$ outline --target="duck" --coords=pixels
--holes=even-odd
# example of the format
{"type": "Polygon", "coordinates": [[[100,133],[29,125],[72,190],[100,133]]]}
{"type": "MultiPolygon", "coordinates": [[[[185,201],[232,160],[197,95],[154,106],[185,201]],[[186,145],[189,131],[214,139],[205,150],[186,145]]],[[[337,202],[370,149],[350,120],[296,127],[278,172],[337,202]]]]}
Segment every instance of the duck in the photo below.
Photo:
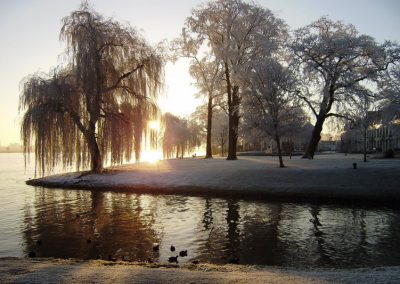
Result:
{"type": "Polygon", "coordinates": [[[171,244],[170,250],[171,252],[175,251],[175,247],[172,245],[171,244]]]}
{"type": "Polygon", "coordinates": [[[168,261],[170,262],[168,263],[174,263],[172,262],[178,263],[178,256],[174,257],[169,257],[168,261]]]}
{"type": "Polygon", "coordinates": [[[180,251],[179,254],[180,257],[183,257],[187,256],[187,250],[182,250],[184,251],[180,251]]]}
{"type": "Polygon", "coordinates": [[[159,251],[159,244],[155,244],[154,243],[153,248],[154,253],[155,251],[159,251]]]}
{"type": "Polygon", "coordinates": [[[117,258],[116,258],[111,255],[108,256],[108,261],[111,261],[116,262],[117,260],[117,258]]]}
{"type": "Polygon", "coordinates": [[[233,258],[231,259],[230,259],[228,263],[231,264],[239,264],[239,259],[237,258],[233,258]]]}

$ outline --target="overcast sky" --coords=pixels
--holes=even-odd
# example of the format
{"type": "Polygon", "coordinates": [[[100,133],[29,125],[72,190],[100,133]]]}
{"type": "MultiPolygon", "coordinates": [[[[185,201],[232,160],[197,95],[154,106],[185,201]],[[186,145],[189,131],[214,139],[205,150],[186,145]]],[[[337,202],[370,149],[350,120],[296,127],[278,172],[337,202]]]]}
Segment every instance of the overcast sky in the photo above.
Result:
{"type": "MultiPolygon", "coordinates": [[[[72,11],[78,8],[81,0],[0,0],[0,122],[0,144],[5,145],[19,141],[20,118],[18,112],[19,87],[21,81],[25,76],[38,71],[48,72],[50,68],[56,66],[60,55],[66,46],[59,42],[60,20],[72,11]]],[[[292,30],[308,24],[326,14],[333,20],[339,20],[355,25],[360,32],[373,36],[378,42],[382,42],[386,39],[400,42],[400,1],[394,0],[290,0],[261,0],[256,2],[272,11],[287,22],[292,30]]],[[[204,1],[190,0],[170,1],[162,0],[91,0],[92,4],[97,11],[106,16],[139,28],[148,40],[153,44],[164,39],[172,39],[178,35],[183,25],[185,18],[190,15],[191,9],[204,1]]],[[[186,115],[192,112],[199,103],[192,98],[196,90],[191,84],[191,79],[187,71],[187,63],[183,61],[174,65],[168,64],[166,68],[166,94],[160,102],[163,111],[169,111],[179,115],[186,115]]]]}

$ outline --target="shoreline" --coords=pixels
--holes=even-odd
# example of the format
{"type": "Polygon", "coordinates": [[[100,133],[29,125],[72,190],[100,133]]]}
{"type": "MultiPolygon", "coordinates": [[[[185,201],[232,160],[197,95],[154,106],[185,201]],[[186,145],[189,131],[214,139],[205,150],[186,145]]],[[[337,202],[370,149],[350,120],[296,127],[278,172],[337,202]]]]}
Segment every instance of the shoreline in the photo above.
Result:
{"type": "Polygon", "coordinates": [[[285,161],[288,167],[284,168],[277,168],[275,157],[241,157],[235,161],[227,161],[218,157],[210,160],[202,159],[185,159],[163,160],[153,164],[149,163],[142,163],[112,167],[104,174],[91,174],[83,175],[77,172],[51,176],[25,181],[28,185],[52,188],[101,190],[129,192],[143,194],[178,194],[196,196],[226,197],[301,202],[350,203],[348,202],[379,204],[397,204],[400,200],[400,160],[371,160],[366,163],[361,163],[361,155],[354,155],[330,154],[317,156],[314,160],[307,160],[296,157],[285,161]],[[358,163],[358,168],[353,170],[352,163],[358,163]]]}
{"type": "MultiPolygon", "coordinates": [[[[265,201],[318,204],[322,203],[327,204],[341,204],[346,205],[348,204],[360,206],[378,206],[383,205],[399,207],[400,196],[396,193],[383,196],[378,193],[371,194],[357,193],[347,193],[343,194],[334,192],[335,187],[325,187],[322,192],[319,188],[305,188],[300,192],[291,192],[289,188],[270,188],[266,191],[264,188],[234,189],[188,186],[181,186],[169,187],[142,185],[108,185],[104,186],[100,185],[88,185],[60,184],[43,181],[26,181],[28,185],[36,187],[43,187],[53,189],[86,190],[92,190],[139,194],[164,195],[178,195],[198,197],[225,198],[240,199],[254,201],[265,201]]],[[[393,188],[391,191],[397,190],[393,188]]]]}
{"type": "Polygon", "coordinates": [[[0,283],[7,283],[94,283],[108,283],[112,281],[116,283],[163,283],[167,282],[184,283],[266,283],[325,283],[329,282],[344,283],[398,283],[400,279],[400,266],[373,267],[367,268],[327,269],[323,268],[309,269],[301,269],[281,267],[264,266],[196,264],[183,265],[155,264],[120,262],[114,262],[94,260],[60,259],[30,259],[3,257],[0,261],[0,283]]]}

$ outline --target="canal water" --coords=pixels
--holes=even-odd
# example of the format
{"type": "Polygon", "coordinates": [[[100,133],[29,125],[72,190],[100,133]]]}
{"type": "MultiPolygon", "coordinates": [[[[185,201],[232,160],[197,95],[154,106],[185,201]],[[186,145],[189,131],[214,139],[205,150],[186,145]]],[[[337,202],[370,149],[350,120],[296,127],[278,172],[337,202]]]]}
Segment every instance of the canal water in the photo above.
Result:
{"type": "Polygon", "coordinates": [[[25,180],[34,177],[33,168],[29,164],[25,170],[22,154],[0,154],[0,257],[10,256],[23,257],[34,251],[38,257],[93,259],[121,259],[133,261],[144,261],[167,262],[169,257],[179,255],[180,251],[187,250],[187,256],[177,258],[180,264],[195,261],[223,264],[232,263],[300,267],[328,267],[337,268],[400,265],[400,210],[396,208],[377,208],[353,206],[255,201],[226,198],[218,198],[120,193],[92,190],[74,190],[37,188],[25,185],[25,180]],[[159,250],[152,249],[158,243],[159,250]],[[175,251],[171,251],[171,245],[175,246],[175,251]]]}

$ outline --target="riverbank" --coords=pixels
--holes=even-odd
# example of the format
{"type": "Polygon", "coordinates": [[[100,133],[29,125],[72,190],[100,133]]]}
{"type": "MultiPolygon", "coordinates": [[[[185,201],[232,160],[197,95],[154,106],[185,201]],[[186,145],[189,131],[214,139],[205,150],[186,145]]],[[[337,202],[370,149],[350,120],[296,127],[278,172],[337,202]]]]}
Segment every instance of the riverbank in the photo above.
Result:
{"type": "Polygon", "coordinates": [[[355,201],[388,202],[398,202],[400,198],[400,159],[372,159],[363,164],[361,155],[327,154],[316,156],[314,160],[303,159],[296,157],[285,159],[286,168],[277,168],[277,157],[241,157],[235,161],[229,161],[220,158],[208,159],[193,158],[165,160],[154,163],[140,163],[109,168],[103,175],[75,173],[51,176],[27,181],[29,185],[59,188],[123,190],[139,193],[185,194],[223,196],[227,195],[270,199],[274,198],[296,200],[355,201]],[[353,163],[357,163],[357,169],[353,169],[353,163]]]}
{"type": "Polygon", "coordinates": [[[400,266],[390,267],[347,269],[320,269],[304,270],[259,266],[225,265],[220,266],[208,264],[192,264],[183,266],[146,264],[122,262],[91,261],[48,259],[32,259],[0,258],[0,283],[7,283],[128,283],[333,283],[400,283],[400,266]]]}

